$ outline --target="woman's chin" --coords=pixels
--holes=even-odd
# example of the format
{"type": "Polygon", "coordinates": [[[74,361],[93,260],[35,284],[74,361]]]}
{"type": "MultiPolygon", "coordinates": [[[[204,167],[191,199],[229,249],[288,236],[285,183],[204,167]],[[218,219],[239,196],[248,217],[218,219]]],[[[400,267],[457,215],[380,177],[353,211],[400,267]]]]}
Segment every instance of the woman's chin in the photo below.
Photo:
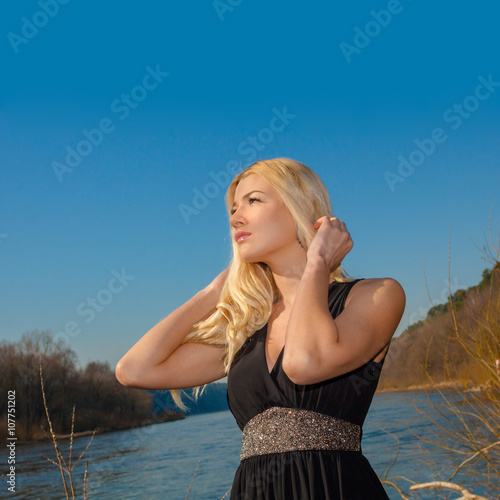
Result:
{"type": "Polygon", "coordinates": [[[240,251],[239,254],[240,258],[245,262],[250,263],[257,263],[261,261],[261,257],[263,256],[257,256],[250,253],[240,251]]]}

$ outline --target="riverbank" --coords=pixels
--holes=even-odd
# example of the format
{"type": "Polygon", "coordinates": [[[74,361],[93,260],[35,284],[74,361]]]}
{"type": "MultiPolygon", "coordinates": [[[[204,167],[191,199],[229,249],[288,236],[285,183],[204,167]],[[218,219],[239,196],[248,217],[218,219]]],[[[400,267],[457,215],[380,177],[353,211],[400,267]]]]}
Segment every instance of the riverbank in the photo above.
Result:
{"type": "MultiPolygon", "coordinates": [[[[170,412],[161,416],[153,417],[144,421],[139,424],[120,427],[106,428],[102,428],[98,427],[94,430],[88,430],[65,434],[55,434],[56,441],[70,439],[73,435],[73,439],[81,437],[90,436],[94,434],[105,434],[120,431],[124,431],[146,426],[172,421],[180,420],[187,418],[183,412],[170,412]]],[[[48,442],[51,441],[50,435],[40,433],[29,440],[17,439],[17,445],[24,445],[48,442]]]]}
{"type": "Polygon", "coordinates": [[[386,387],[379,389],[377,389],[376,393],[395,393],[402,392],[425,391],[438,392],[438,390],[444,389],[459,390],[463,389],[463,384],[456,381],[450,382],[431,383],[423,384],[416,384],[401,388],[392,388],[386,387]]]}
{"type": "Polygon", "coordinates": [[[444,389],[451,391],[462,392],[479,392],[486,391],[491,385],[491,381],[483,384],[475,384],[465,389],[463,382],[457,381],[449,381],[445,382],[422,384],[417,384],[402,388],[389,388],[385,387],[377,390],[376,393],[386,393],[420,392],[429,392],[433,393],[438,392],[444,389]]]}

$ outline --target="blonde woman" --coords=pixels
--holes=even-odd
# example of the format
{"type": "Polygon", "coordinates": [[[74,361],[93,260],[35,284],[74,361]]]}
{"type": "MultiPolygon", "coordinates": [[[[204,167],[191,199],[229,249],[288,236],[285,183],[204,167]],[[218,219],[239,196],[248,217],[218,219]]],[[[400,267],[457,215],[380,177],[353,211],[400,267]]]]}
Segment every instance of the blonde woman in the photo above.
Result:
{"type": "MultiPolygon", "coordinates": [[[[196,387],[196,394],[206,384],[228,375],[227,395],[229,406],[242,433],[241,460],[233,481],[230,499],[255,500],[388,499],[382,484],[361,451],[362,426],[374,394],[388,346],[404,312],[405,294],[400,284],[392,278],[353,279],[344,272],[341,262],[354,245],[344,221],[333,216],[327,190],[315,171],[287,157],[255,162],[236,176],[225,193],[233,251],[232,263],[207,286],[151,329],[125,354],[116,367],[116,377],[123,385],[148,389],[170,389],[179,407],[184,407],[178,389],[196,387]]],[[[383,223],[374,217],[374,224],[383,223]]]]}

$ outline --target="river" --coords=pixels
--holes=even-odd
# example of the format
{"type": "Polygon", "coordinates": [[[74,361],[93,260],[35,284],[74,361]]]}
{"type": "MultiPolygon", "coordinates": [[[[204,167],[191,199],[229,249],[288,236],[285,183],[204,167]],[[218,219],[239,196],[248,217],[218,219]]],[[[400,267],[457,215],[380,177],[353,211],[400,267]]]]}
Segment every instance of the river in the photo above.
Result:
{"type": "MultiPolygon", "coordinates": [[[[199,467],[189,495],[189,500],[220,500],[230,488],[239,460],[241,432],[229,411],[189,416],[185,419],[157,424],[129,430],[96,435],[84,457],[73,469],[76,497],[83,498],[83,475],[88,461],[89,499],[185,499],[198,462],[199,467]]],[[[424,482],[434,479],[432,474],[443,469],[452,459],[449,453],[422,442],[413,432],[429,438],[434,427],[428,419],[417,412],[411,402],[420,408],[429,407],[427,394],[421,392],[376,394],[363,428],[362,450],[379,476],[383,475],[394,459],[398,449],[397,437],[400,443],[399,454],[387,477],[403,476],[414,482],[424,482]]],[[[0,494],[1,498],[44,499],[66,499],[59,468],[42,457],[46,456],[57,461],[54,449],[50,442],[17,446],[16,493],[9,493],[5,481],[0,494]]],[[[73,447],[73,463],[88,443],[89,437],[76,438],[73,447]]],[[[414,493],[411,498],[425,499],[436,498],[432,490],[422,490],[418,495],[414,493]]],[[[384,486],[391,499],[398,500],[402,498],[393,487],[384,486]]],[[[60,440],[61,453],[68,458],[69,440],[60,440]]],[[[396,483],[408,492],[408,483],[401,479],[395,479],[396,483]]],[[[440,405],[442,398],[437,394],[430,397],[440,405]]]]}

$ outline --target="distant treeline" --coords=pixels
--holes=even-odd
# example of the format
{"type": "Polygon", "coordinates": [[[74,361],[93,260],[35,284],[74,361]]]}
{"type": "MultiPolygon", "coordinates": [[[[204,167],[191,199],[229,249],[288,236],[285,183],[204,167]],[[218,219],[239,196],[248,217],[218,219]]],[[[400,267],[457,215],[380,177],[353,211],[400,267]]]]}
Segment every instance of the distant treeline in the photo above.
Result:
{"type": "MultiPolygon", "coordinates": [[[[117,380],[108,363],[96,361],[90,362],[83,368],[78,368],[76,354],[63,341],[55,342],[50,331],[35,331],[24,334],[19,342],[0,341],[0,385],[2,397],[0,401],[0,437],[4,437],[7,430],[7,391],[15,391],[15,411],[16,435],[20,441],[29,441],[47,436],[42,427],[48,431],[48,426],[42,396],[40,376],[40,354],[42,359],[42,368],[47,405],[55,434],[67,434],[71,432],[72,407],[76,404],[75,413],[74,432],[98,429],[103,430],[118,430],[142,425],[152,422],[153,413],[161,413],[158,408],[153,412],[153,394],[148,391],[124,387],[117,380]]],[[[183,413],[163,411],[163,415],[153,421],[159,421],[185,417],[183,413]]]]}
{"type": "Polygon", "coordinates": [[[484,378],[484,370],[477,370],[478,356],[483,363],[494,368],[500,339],[498,328],[498,307],[500,284],[500,263],[496,262],[492,268],[483,270],[481,282],[465,290],[459,289],[452,294],[448,301],[430,308],[425,318],[411,325],[399,336],[392,341],[384,366],[379,384],[379,390],[394,389],[404,389],[421,386],[432,385],[428,375],[432,376],[432,383],[449,383],[453,380],[478,384],[488,383],[484,378]]]}

